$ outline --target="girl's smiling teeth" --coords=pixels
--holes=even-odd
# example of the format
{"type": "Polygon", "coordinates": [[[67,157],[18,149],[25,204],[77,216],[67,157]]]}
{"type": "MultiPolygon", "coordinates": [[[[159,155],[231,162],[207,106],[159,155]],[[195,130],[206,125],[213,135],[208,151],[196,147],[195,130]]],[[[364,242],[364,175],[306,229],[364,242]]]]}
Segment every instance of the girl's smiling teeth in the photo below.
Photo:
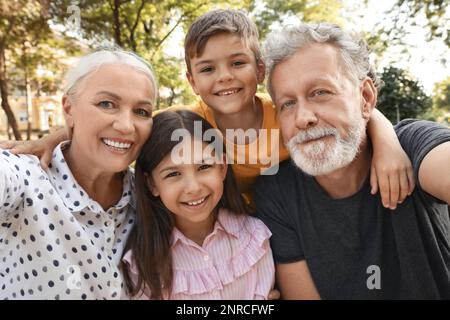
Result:
{"type": "Polygon", "coordinates": [[[112,147],[116,149],[125,150],[129,149],[131,147],[132,143],[126,142],[120,142],[113,140],[105,138],[103,138],[101,139],[104,144],[110,147],[112,147]]]}
{"type": "Polygon", "coordinates": [[[186,202],[181,202],[184,204],[190,206],[198,206],[205,202],[205,201],[209,196],[209,195],[207,196],[202,198],[194,201],[186,202]]]}
{"type": "Polygon", "coordinates": [[[227,96],[238,93],[241,89],[239,88],[233,88],[235,89],[230,89],[218,91],[216,94],[216,95],[221,96],[227,96]]]}

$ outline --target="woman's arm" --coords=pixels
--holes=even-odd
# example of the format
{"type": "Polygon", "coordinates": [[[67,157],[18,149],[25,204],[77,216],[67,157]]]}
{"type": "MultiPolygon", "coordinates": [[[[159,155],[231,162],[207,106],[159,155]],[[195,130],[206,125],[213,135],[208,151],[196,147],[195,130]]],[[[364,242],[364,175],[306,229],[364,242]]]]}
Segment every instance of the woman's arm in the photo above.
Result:
{"type": "Polygon", "coordinates": [[[401,203],[407,196],[411,194],[415,186],[413,171],[410,159],[406,154],[401,146],[391,123],[379,110],[374,109],[367,127],[368,134],[371,139],[373,147],[373,152],[370,181],[372,189],[371,193],[375,195],[379,188],[383,204],[386,208],[395,209],[398,203],[401,203]]]}
{"type": "Polygon", "coordinates": [[[41,165],[45,170],[51,161],[53,151],[59,143],[63,141],[68,140],[68,136],[66,128],[60,128],[53,132],[49,134],[38,140],[28,141],[8,141],[0,142],[0,148],[9,149],[10,152],[14,154],[31,154],[37,156],[40,160],[41,165]]]}
{"type": "Polygon", "coordinates": [[[20,161],[17,157],[6,150],[0,149],[0,224],[0,228],[4,227],[3,223],[6,223],[7,214],[15,209],[23,199],[21,195],[24,189],[20,178],[18,175],[18,169],[21,165],[20,161]]]}

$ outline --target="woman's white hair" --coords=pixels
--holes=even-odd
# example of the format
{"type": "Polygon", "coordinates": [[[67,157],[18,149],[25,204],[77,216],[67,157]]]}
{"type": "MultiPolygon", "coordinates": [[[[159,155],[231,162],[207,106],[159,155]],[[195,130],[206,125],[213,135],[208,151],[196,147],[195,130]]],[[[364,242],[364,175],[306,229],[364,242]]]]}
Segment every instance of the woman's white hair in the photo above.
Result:
{"type": "Polygon", "coordinates": [[[342,62],[348,74],[353,80],[358,81],[364,79],[366,76],[371,78],[377,90],[381,87],[381,82],[369,60],[369,53],[366,42],[359,36],[345,31],[336,25],[328,23],[320,23],[318,24],[303,24],[292,26],[287,26],[281,30],[273,31],[268,35],[263,48],[264,59],[268,76],[267,87],[269,93],[273,96],[271,80],[271,76],[276,65],[290,57],[298,50],[306,47],[315,43],[327,43],[339,49],[342,62]]]}
{"type": "Polygon", "coordinates": [[[146,75],[150,80],[153,86],[154,92],[154,101],[156,101],[158,93],[158,89],[156,78],[154,74],[153,69],[149,63],[134,53],[115,48],[113,49],[102,49],[88,54],[80,58],[75,66],[71,69],[69,71],[66,76],[64,86],[64,94],[72,97],[76,96],[81,81],[86,78],[86,76],[98,70],[101,66],[109,64],[123,64],[129,66],[146,75]]]}

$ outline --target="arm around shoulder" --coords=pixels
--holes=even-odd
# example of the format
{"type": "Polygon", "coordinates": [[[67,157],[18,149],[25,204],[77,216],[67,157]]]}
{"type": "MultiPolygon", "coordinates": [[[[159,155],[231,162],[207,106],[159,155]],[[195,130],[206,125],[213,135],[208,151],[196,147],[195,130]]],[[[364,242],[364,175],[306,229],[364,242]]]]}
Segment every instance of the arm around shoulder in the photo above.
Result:
{"type": "Polygon", "coordinates": [[[449,204],[450,204],[450,161],[449,163],[450,155],[450,141],[447,141],[433,148],[423,159],[420,166],[418,175],[421,188],[428,193],[437,198],[449,204]]]}

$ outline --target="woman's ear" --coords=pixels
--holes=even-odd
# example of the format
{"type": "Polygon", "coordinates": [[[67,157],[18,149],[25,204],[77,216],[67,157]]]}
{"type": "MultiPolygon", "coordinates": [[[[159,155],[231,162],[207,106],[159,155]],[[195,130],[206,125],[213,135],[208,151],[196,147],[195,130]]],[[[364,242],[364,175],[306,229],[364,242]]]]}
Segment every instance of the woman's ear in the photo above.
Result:
{"type": "Polygon", "coordinates": [[[153,196],[158,197],[160,194],[158,189],[155,185],[152,178],[151,177],[147,172],[144,173],[145,179],[145,181],[147,186],[149,190],[152,194],[153,196]]]}
{"type": "Polygon", "coordinates": [[[368,120],[370,117],[372,112],[376,105],[377,101],[377,90],[372,80],[368,77],[362,81],[361,88],[361,112],[364,119],[368,120]]]}
{"type": "Polygon", "coordinates": [[[68,95],[64,95],[62,98],[62,104],[64,117],[66,121],[67,126],[72,129],[74,126],[74,124],[72,112],[73,107],[72,104],[72,100],[68,95]]]}

